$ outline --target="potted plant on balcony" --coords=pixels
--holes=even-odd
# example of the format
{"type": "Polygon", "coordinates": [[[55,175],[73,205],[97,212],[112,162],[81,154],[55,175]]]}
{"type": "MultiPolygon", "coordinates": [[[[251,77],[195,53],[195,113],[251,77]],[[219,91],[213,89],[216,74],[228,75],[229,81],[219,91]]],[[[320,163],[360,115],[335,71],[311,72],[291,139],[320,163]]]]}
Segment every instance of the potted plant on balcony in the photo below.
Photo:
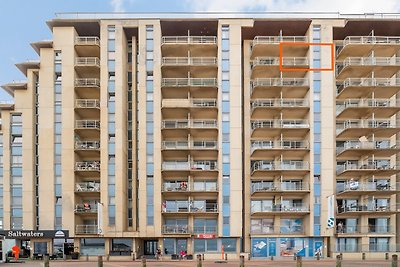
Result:
{"type": "Polygon", "coordinates": [[[74,247],[74,252],[71,252],[71,259],[75,259],[75,260],[79,259],[80,253],[79,254],[79,249],[78,247],[74,247]]]}

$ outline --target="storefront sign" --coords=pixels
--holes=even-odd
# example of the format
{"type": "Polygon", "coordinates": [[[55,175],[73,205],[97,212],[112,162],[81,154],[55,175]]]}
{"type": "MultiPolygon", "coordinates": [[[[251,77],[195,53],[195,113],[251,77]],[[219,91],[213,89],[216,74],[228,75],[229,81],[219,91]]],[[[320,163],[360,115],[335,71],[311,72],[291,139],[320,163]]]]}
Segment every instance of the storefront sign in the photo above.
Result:
{"type": "Polygon", "coordinates": [[[215,234],[198,234],[194,236],[196,237],[194,238],[203,239],[212,239],[216,237],[215,234]]]}
{"type": "Polygon", "coordinates": [[[6,239],[22,239],[41,238],[69,238],[69,231],[67,230],[8,230],[10,231],[5,230],[1,230],[0,232],[0,236],[5,236],[6,239]]]}

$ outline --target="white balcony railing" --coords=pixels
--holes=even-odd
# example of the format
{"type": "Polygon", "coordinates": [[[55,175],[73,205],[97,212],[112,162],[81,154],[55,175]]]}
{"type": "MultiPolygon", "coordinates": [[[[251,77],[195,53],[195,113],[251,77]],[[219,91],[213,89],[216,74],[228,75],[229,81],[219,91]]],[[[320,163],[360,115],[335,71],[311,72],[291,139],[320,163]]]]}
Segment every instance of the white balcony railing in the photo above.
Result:
{"type": "Polygon", "coordinates": [[[251,66],[252,68],[256,66],[278,66],[281,64],[284,66],[305,66],[309,65],[309,62],[307,57],[284,57],[281,59],[278,57],[256,57],[253,61],[252,59],[251,66]],[[282,63],[279,61],[282,60],[282,63]]]}
{"type": "Polygon", "coordinates": [[[98,120],[76,120],[75,124],[75,128],[78,129],[100,129],[100,121],[98,120]]]}
{"type": "Polygon", "coordinates": [[[76,141],[75,144],[75,149],[80,150],[99,150],[100,148],[100,141],[76,141]]]}
{"type": "Polygon", "coordinates": [[[81,37],[76,37],[75,41],[75,45],[95,45],[100,46],[100,41],[99,37],[93,36],[79,36],[81,37]]]}
{"type": "Polygon", "coordinates": [[[93,66],[100,67],[100,59],[97,57],[77,57],[75,60],[75,66],[93,66]]]}
{"type": "Polygon", "coordinates": [[[164,87],[218,87],[218,83],[216,78],[164,78],[163,77],[161,86],[164,87]]]}
{"type": "Polygon", "coordinates": [[[278,44],[282,42],[299,42],[303,43],[304,42],[308,42],[308,37],[306,36],[255,36],[251,44],[253,46],[252,47],[259,44],[278,44]]]}
{"type": "Polygon", "coordinates": [[[285,212],[295,213],[300,212],[300,213],[304,212],[308,212],[310,211],[309,206],[308,206],[304,204],[292,204],[286,205],[282,204],[264,205],[254,205],[254,202],[256,202],[256,201],[252,201],[251,213],[256,213],[260,212],[264,213],[273,212],[285,212]]]}
{"type": "Polygon", "coordinates": [[[277,182],[267,181],[263,181],[261,182],[252,182],[251,187],[251,193],[260,192],[270,192],[299,191],[307,191],[310,189],[308,184],[301,182],[303,181],[293,182],[277,182]]]}
{"type": "Polygon", "coordinates": [[[76,183],[75,186],[75,192],[100,192],[100,183],[96,182],[84,182],[82,183],[76,183]]]}
{"type": "Polygon", "coordinates": [[[196,160],[191,162],[185,161],[164,161],[162,164],[162,170],[175,170],[179,171],[181,170],[185,171],[194,170],[206,170],[204,171],[210,170],[212,171],[217,170],[218,165],[217,161],[207,160],[196,160]]]}
{"type": "Polygon", "coordinates": [[[336,70],[336,74],[339,75],[342,71],[344,69],[349,66],[399,66],[400,68],[400,57],[349,57],[344,60],[340,62],[337,62],[336,70]]]}
{"type": "Polygon", "coordinates": [[[190,102],[192,107],[197,107],[201,108],[206,107],[216,107],[217,105],[217,100],[215,99],[191,99],[190,102]]]}
{"type": "Polygon", "coordinates": [[[163,36],[162,39],[161,43],[162,45],[167,44],[213,44],[217,44],[217,37],[215,36],[163,36]]]}
{"type": "Polygon", "coordinates": [[[78,171],[95,171],[99,172],[100,170],[100,161],[84,161],[82,162],[76,162],[75,165],[75,170],[78,171]]]}
{"type": "Polygon", "coordinates": [[[338,155],[344,151],[349,150],[374,150],[391,149],[395,149],[400,147],[400,142],[396,142],[396,143],[392,145],[389,140],[385,140],[383,141],[348,141],[344,142],[342,146],[338,146],[336,150],[338,155]]]}
{"type": "Polygon", "coordinates": [[[400,37],[392,36],[347,36],[343,41],[342,45],[338,47],[337,52],[338,55],[347,45],[377,45],[375,44],[382,45],[399,45],[400,43],[400,37]]]}
{"type": "Polygon", "coordinates": [[[336,168],[337,175],[338,174],[340,174],[346,171],[353,170],[361,170],[359,171],[366,170],[368,171],[373,170],[377,170],[381,171],[386,170],[398,170],[398,164],[394,163],[393,163],[389,160],[366,160],[364,161],[347,161],[343,163],[338,164],[336,168]]]}
{"type": "Polygon", "coordinates": [[[344,101],[338,101],[337,104],[337,114],[341,113],[344,110],[348,108],[359,108],[364,107],[379,108],[383,108],[396,107],[400,106],[400,101],[391,99],[347,99],[344,101]]]}
{"type": "Polygon", "coordinates": [[[284,161],[276,161],[258,160],[260,161],[256,161],[252,162],[251,170],[252,172],[257,171],[272,171],[277,170],[281,171],[300,170],[309,170],[309,162],[303,161],[292,160],[284,161]]]}
{"type": "Polygon", "coordinates": [[[252,120],[251,123],[251,128],[254,132],[255,129],[270,128],[284,128],[301,129],[310,128],[308,120],[294,119],[296,120],[252,120]]]}
{"type": "Polygon", "coordinates": [[[336,189],[338,193],[353,191],[390,191],[395,191],[399,188],[399,183],[394,184],[392,185],[388,182],[382,183],[384,182],[367,182],[352,181],[342,184],[338,184],[336,189]]]}
{"type": "Polygon", "coordinates": [[[215,57],[163,57],[162,60],[162,65],[165,66],[202,66],[217,65],[217,58],[215,57]]]}
{"type": "Polygon", "coordinates": [[[75,79],[75,87],[100,87],[100,80],[96,78],[79,78],[75,79]]]}
{"type": "Polygon", "coordinates": [[[389,129],[392,128],[396,128],[396,124],[390,120],[379,119],[371,120],[373,119],[368,119],[366,120],[351,120],[341,121],[337,123],[336,130],[337,134],[339,134],[345,130],[347,129],[356,128],[385,128],[389,129]]]}
{"type": "Polygon", "coordinates": [[[75,104],[75,108],[100,108],[100,101],[97,99],[76,99],[75,104]]]}
{"type": "Polygon", "coordinates": [[[75,233],[78,234],[97,234],[98,232],[98,226],[96,225],[76,225],[75,229],[75,233]]]}
{"type": "Polygon", "coordinates": [[[162,123],[162,129],[177,129],[198,128],[216,128],[218,127],[217,120],[197,120],[199,119],[193,120],[187,120],[183,119],[185,120],[163,120],[162,123]]]}
{"type": "Polygon", "coordinates": [[[258,140],[254,141],[251,141],[251,152],[253,152],[257,150],[268,149],[283,149],[288,150],[305,149],[309,149],[309,142],[300,140],[300,141],[293,140],[289,140],[275,141],[271,140],[263,141],[258,140]]]}
{"type": "Polygon", "coordinates": [[[165,234],[190,234],[191,232],[188,225],[162,225],[162,233],[165,234]]]}
{"type": "Polygon", "coordinates": [[[206,149],[204,150],[213,149],[217,149],[218,142],[216,141],[201,141],[203,140],[189,141],[191,142],[185,140],[181,141],[163,141],[162,144],[162,148],[168,150],[192,149],[206,149]]]}
{"type": "Polygon", "coordinates": [[[302,98],[296,99],[282,98],[280,99],[259,99],[252,101],[251,102],[251,107],[253,111],[256,108],[281,107],[284,108],[307,107],[309,106],[308,99],[300,99],[302,98]]]}
{"type": "Polygon", "coordinates": [[[303,78],[258,78],[251,81],[251,88],[252,90],[257,87],[308,87],[309,85],[309,79],[303,78]]]}

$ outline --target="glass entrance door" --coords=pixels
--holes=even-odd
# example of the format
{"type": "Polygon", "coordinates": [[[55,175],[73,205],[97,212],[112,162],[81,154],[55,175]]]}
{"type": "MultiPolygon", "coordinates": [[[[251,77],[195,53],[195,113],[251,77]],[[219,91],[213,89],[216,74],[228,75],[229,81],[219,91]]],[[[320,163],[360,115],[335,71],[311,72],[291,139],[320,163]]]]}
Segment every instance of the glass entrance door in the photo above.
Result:
{"type": "Polygon", "coordinates": [[[150,255],[155,256],[157,249],[158,245],[158,241],[156,240],[145,240],[144,243],[144,255],[150,255]]]}

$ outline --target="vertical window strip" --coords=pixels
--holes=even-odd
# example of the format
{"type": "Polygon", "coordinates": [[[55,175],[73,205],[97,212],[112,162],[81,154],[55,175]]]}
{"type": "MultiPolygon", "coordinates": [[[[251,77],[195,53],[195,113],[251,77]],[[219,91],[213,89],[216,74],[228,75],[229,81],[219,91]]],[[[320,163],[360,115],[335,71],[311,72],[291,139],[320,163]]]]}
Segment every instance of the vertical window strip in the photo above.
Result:
{"type": "Polygon", "coordinates": [[[4,199],[4,194],[3,190],[4,186],[3,181],[3,136],[4,135],[0,134],[0,199],[1,197],[0,204],[0,229],[4,229],[4,205],[3,207],[4,199]]]}
{"type": "MultiPolygon", "coordinates": [[[[230,127],[223,127],[222,131],[223,139],[222,148],[222,153],[223,159],[229,159],[227,160],[223,160],[222,164],[223,166],[222,171],[223,179],[222,181],[223,185],[223,189],[226,188],[227,190],[222,190],[223,196],[222,214],[223,218],[223,236],[230,236],[230,178],[229,180],[230,172],[230,127]]],[[[222,93],[229,96],[230,88],[230,81],[229,77],[230,71],[230,62],[229,53],[230,49],[229,44],[230,39],[229,38],[230,30],[229,25],[222,25],[221,34],[222,32],[221,38],[222,42],[221,47],[221,79],[223,84],[227,85],[222,87],[222,93]]],[[[230,109],[230,102],[229,97],[222,101],[222,124],[226,124],[229,125],[230,109]]]]}
{"type": "MultiPolygon", "coordinates": [[[[133,164],[132,162],[133,144],[133,114],[132,110],[133,106],[132,97],[133,92],[132,87],[133,85],[132,80],[133,74],[129,69],[127,74],[128,78],[128,90],[127,105],[128,109],[127,134],[128,138],[127,143],[128,148],[127,167],[128,165],[127,174],[127,186],[128,190],[127,197],[127,219],[128,219],[127,223],[128,227],[133,227],[133,209],[132,205],[133,201],[133,194],[132,190],[133,178],[132,168],[133,164]]],[[[128,47],[127,56],[128,58],[127,63],[132,65],[132,58],[133,44],[131,40],[128,40],[128,47]]]]}
{"type": "Polygon", "coordinates": [[[38,131],[39,120],[38,122],[39,112],[38,113],[39,104],[39,78],[37,73],[35,76],[35,87],[34,89],[35,99],[34,130],[35,130],[34,137],[34,153],[35,185],[35,213],[36,223],[35,227],[37,231],[38,230],[40,225],[39,208],[40,210],[39,203],[39,154],[38,131]]]}
{"type": "Polygon", "coordinates": [[[55,56],[54,60],[55,68],[54,101],[54,141],[55,139],[54,148],[54,179],[55,201],[55,224],[54,226],[56,230],[62,229],[62,191],[61,154],[62,149],[61,138],[61,132],[62,126],[61,115],[62,101],[61,103],[62,89],[62,51],[55,51],[55,56]]]}
{"type": "Polygon", "coordinates": [[[147,168],[146,187],[147,187],[146,194],[146,202],[147,207],[146,209],[147,225],[154,225],[154,164],[153,160],[154,152],[153,132],[154,134],[153,111],[153,90],[154,92],[153,83],[153,61],[154,55],[153,25],[146,25],[146,71],[147,75],[146,82],[146,90],[147,94],[146,99],[148,99],[146,103],[146,164],[147,168]]]}
{"type": "MultiPolygon", "coordinates": [[[[321,163],[321,147],[320,136],[321,134],[320,129],[314,129],[314,166],[316,166],[314,169],[314,187],[320,187],[321,163]]],[[[314,125],[321,125],[321,115],[320,108],[316,109],[317,106],[320,107],[320,96],[321,72],[313,72],[313,80],[314,86],[313,90],[314,108],[314,125]]],[[[319,204],[320,202],[320,197],[319,190],[313,190],[319,192],[314,194],[314,236],[320,236],[320,218],[321,208],[319,204]]],[[[313,25],[313,43],[321,43],[321,25],[313,25]]],[[[313,63],[320,65],[321,57],[321,50],[319,46],[313,46],[313,63]]],[[[321,67],[319,66],[313,66],[316,67],[321,67]]]]}
{"type": "MultiPolygon", "coordinates": [[[[112,226],[115,225],[116,216],[115,199],[115,136],[115,84],[111,84],[107,87],[108,93],[108,147],[108,225],[112,226]]],[[[112,80],[115,81],[115,58],[111,53],[115,53],[115,38],[116,30],[114,25],[108,25],[108,45],[107,49],[109,53],[108,54],[108,67],[109,77],[114,77],[112,80]]]]}

